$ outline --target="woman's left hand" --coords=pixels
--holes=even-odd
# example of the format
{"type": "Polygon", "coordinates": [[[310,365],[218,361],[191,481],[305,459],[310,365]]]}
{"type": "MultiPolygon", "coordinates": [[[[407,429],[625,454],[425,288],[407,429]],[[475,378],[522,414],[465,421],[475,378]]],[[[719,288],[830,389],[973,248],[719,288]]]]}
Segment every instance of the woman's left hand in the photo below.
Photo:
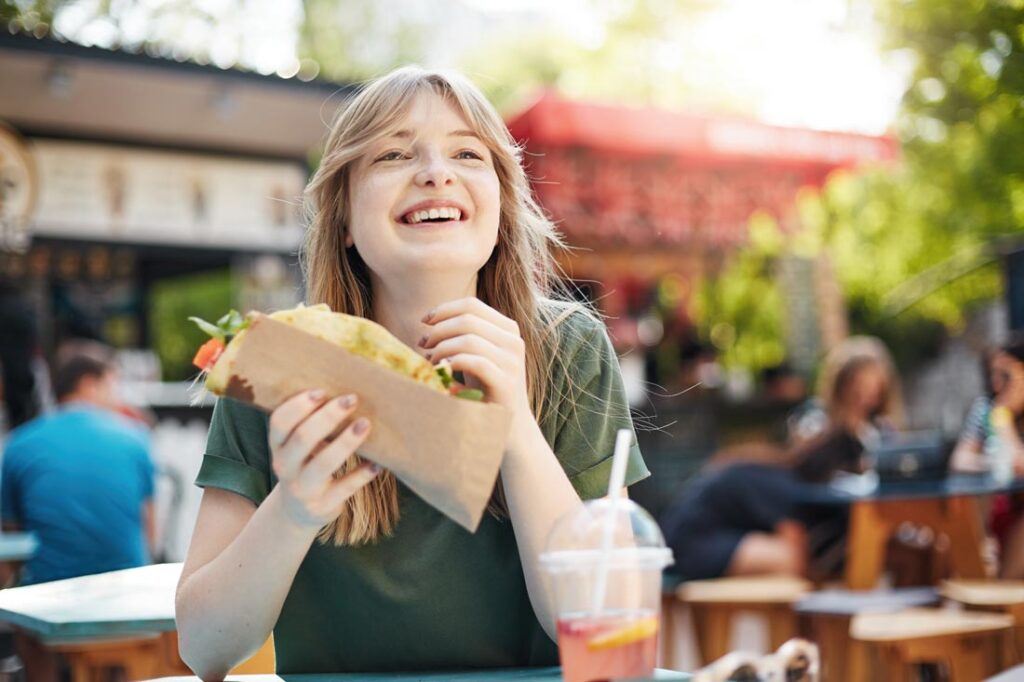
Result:
{"type": "Polygon", "coordinates": [[[487,401],[501,404],[512,410],[517,418],[532,414],[526,384],[525,359],[525,346],[520,334],[518,324],[476,298],[469,297],[448,302],[438,306],[422,319],[430,328],[418,345],[430,352],[426,356],[433,364],[447,358],[453,371],[461,371],[475,378],[483,387],[487,401]]]}

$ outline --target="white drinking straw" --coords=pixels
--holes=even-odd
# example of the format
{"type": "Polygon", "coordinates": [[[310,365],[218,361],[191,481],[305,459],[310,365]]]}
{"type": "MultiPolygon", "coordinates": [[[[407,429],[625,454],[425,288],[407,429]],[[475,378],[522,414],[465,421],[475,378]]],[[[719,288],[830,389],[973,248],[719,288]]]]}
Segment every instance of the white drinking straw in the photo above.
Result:
{"type": "Polygon", "coordinates": [[[608,567],[614,534],[617,504],[624,486],[625,474],[629,448],[632,438],[632,433],[630,429],[618,429],[616,437],[611,472],[608,489],[609,507],[605,520],[603,539],[595,588],[592,601],[592,613],[597,616],[603,610],[607,587],[608,567]]]}

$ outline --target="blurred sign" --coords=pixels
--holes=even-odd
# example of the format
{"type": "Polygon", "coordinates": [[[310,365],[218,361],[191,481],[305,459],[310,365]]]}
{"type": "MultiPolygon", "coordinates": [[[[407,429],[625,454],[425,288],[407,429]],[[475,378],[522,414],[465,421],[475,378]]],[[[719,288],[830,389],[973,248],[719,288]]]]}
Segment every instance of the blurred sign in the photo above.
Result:
{"type": "Polygon", "coordinates": [[[304,167],[294,162],[255,160],[205,154],[170,152],[100,144],[36,139],[29,145],[39,173],[39,197],[31,229],[34,234],[75,239],[257,250],[293,251],[302,238],[298,209],[306,176],[304,167]]]}

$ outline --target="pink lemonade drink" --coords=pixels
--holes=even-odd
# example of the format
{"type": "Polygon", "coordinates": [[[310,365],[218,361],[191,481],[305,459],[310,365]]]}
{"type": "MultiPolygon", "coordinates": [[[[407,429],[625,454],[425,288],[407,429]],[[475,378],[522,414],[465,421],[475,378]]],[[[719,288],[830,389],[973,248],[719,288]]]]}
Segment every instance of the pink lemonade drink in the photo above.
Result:
{"type": "Polygon", "coordinates": [[[597,682],[605,680],[648,677],[652,675],[656,664],[658,621],[656,613],[645,611],[631,614],[607,614],[559,619],[557,624],[559,653],[564,682],[597,682]]]}

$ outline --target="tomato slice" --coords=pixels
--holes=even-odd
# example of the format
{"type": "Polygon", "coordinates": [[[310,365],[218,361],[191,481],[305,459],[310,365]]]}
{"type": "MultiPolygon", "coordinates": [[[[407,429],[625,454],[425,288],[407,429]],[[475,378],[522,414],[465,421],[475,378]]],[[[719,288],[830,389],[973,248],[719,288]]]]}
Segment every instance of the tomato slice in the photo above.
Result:
{"type": "Polygon", "coordinates": [[[203,344],[198,350],[193,359],[193,365],[204,371],[209,371],[223,352],[225,348],[224,342],[219,339],[213,338],[203,344]]]}

